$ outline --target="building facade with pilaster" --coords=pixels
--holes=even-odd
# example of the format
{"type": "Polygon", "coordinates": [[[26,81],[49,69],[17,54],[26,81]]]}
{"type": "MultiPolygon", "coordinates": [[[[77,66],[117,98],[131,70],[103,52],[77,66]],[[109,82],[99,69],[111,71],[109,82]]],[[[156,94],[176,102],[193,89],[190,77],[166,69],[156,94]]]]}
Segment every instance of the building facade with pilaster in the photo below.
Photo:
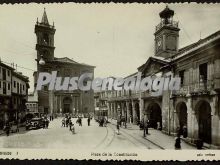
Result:
{"type": "MultiPolygon", "coordinates": [[[[54,57],[54,49],[55,51],[54,42],[54,36],[56,30],[54,24],[50,26],[45,9],[43,15],[41,22],[37,22],[35,26],[35,32],[37,39],[36,49],[37,53],[37,72],[34,73],[35,83],[35,88],[36,86],[39,72],[43,72],[52,73],[52,71],[57,71],[57,77],[79,77],[84,73],[92,73],[94,76],[94,66],[89,65],[77,62],[67,57],[58,58],[54,57]],[[44,65],[40,64],[40,60],[44,60],[44,65]]],[[[62,114],[86,114],[94,111],[94,99],[92,90],[88,91],[74,90],[62,90],[58,91],[52,90],[48,90],[48,85],[45,85],[42,89],[38,91],[38,108],[40,113],[51,114],[57,113],[62,114]]]]}
{"type": "Polygon", "coordinates": [[[24,120],[26,113],[26,104],[28,92],[29,85],[29,81],[28,77],[24,76],[21,72],[17,72],[13,67],[7,65],[0,61],[0,129],[2,129],[3,125],[7,122],[16,121],[20,122],[24,121],[24,120]]]}
{"type": "MultiPolygon", "coordinates": [[[[177,135],[177,130],[182,134],[183,128],[187,127],[187,136],[185,140],[191,143],[196,143],[197,140],[201,139],[208,148],[220,148],[220,93],[220,31],[215,32],[207,37],[202,39],[183,48],[179,48],[179,28],[178,23],[173,20],[174,11],[166,7],[159,15],[162,21],[156,26],[154,35],[155,37],[155,53],[152,52],[153,56],[149,57],[145,63],[137,68],[137,71],[142,73],[142,78],[150,76],[153,78],[162,76],[169,78],[168,73],[181,78],[181,86],[179,91],[172,91],[166,90],[159,96],[152,96],[151,91],[146,91],[142,92],[138,91],[106,91],[104,96],[108,101],[108,112],[109,118],[117,119],[117,116],[124,116],[127,123],[137,124],[145,117],[149,120],[149,127],[161,130],[165,133],[171,135],[177,135]]],[[[136,77],[138,73],[135,73],[127,77],[136,77]]]]}

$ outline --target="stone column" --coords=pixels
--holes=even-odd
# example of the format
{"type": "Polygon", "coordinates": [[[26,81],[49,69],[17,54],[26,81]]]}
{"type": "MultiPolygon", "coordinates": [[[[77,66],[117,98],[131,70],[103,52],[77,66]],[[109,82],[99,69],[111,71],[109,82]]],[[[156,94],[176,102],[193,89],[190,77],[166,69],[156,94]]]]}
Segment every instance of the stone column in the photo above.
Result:
{"type": "Polygon", "coordinates": [[[74,109],[75,111],[75,96],[72,96],[72,114],[76,113],[75,112],[74,109]]]}
{"type": "Polygon", "coordinates": [[[140,114],[140,122],[144,116],[144,99],[140,98],[139,102],[140,114]]]}
{"type": "Polygon", "coordinates": [[[118,118],[117,117],[117,106],[115,101],[114,103],[114,119],[118,118]]]}
{"type": "Polygon", "coordinates": [[[194,140],[198,139],[199,128],[199,124],[196,116],[197,114],[196,115],[195,110],[193,110],[191,114],[192,118],[192,139],[194,140]]]}
{"type": "Polygon", "coordinates": [[[124,102],[121,102],[121,112],[122,116],[125,116],[125,112],[123,111],[125,111],[124,106],[124,102]]]}
{"type": "Polygon", "coordinates": [[[59,112],[62,113],[63,112],[62,107],[62,96],[60,94],[59,99],[59,103],[60,107],[59,108],[59,112]]]}
{"type": "Polygon", "coordinates": [[[192,103],[192,98],[190,97],[188,97],[186,105],[187,105],[187,133],[188,137],[187,137],[189,141],[193,141],[192,140],[194,136],[194,120],[197,120],[195,114],[195,110],[193,110],[192,103]]]}
{"type": "Polygon", "coordinates": [[[57,98],[55,94],[54,97],[54,108],[53,113],[56,113],[57,112],[56,108],[57,110],[57,98]]]}
{"type": "Polygon", "coordinates": [[[217,95],[213,97],[213,100],[211,106],[210,104],[211,108],[211,125],[212,123],[211,128],[212,128],[211,132],[212,136],[211,134],[211,140],[212,144],[216,146],[220,146],[220,127],[219,112],[219,102],[218,104],[219,100],[217,99],[219,99],[217,95]]]}
{"type": "Polygon", "coordinates": [[[109,102],[109,118],[112,118],[112,103],[109,102]]]}
{"type": "Polygon", "coordinates": [[[111,118],[114,118],[114,107],[112,106],[114,106],[112,102],[111,103],[111,118]]]}
{"type": "Polygon", "coordinates": [[[108,118],[111,118],[111,103],[109,102],[107,102],[108,110],[108,118]]]}
{"type": "Polygon", "coordinates": [[[110,118],[111,115],[110,104],[108,101],[107,104],[108,116],[106,117],[110,118]]]}
{"type": "Polygon", "coordinates": [[[136,116],[135,107],[135,103],[136,102],[132,101],[132,109],[133,117],[132,115],[133,120],[133,124],[136,124],[136,116]]]}
{"type": "Polygon", "coordinates": [[[49,101],[48,105],[49,103],[49,108],[48,113],[51,114],[53,113],[54,105],[53,92],[54,91],[49,91],[48,93],[49,97],[49,101]]]}
{"type": "Polygon", "coordinates": [[[130,123],[130,119],[129,108],[129,103],[130,102],[126,101],[126,113],[127,123],[130,123]]]}
{"type": "Polygon", "coordinates": [[[115,119],[117,119],[118,115],[118,104],[119,103],[115,102],[115,119]]]}
{"type": "MultiPolygon", "coordinates": [[[[177,133],[177,127],[179,127],[179,120],[178,113],[176,109],[174,109],[173,112],[174,124],[173,122],[174,125],[173,130],[173,134],[176,135],[177,133]]],[[[172,113],[172,112],[171,111],[171,113],[172,113]]]]}

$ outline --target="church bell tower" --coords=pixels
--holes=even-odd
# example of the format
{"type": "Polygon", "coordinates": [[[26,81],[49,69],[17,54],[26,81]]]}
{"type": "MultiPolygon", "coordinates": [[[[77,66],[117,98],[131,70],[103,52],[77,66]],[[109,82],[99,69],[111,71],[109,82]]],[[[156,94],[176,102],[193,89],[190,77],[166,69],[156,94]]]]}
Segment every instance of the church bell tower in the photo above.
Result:
{"type": "Polygon", "coordinates": [[[160,19],[161,17],[161,22],[156,26],[156,30],[154,34],[155,36],[155,56],[163,57],[164,58],[169,58],[173,56],[178,50],[179,37],[179,33],[178,22],[174,21],[173,22],[174,11],[168,8],[170,7],[166,6],[166,8],[162,11],[159,13],[160,19]]]}
{"type": "Polygon", "coordinates": [[[53,25],[50,25],[48,20],[45,8],[44,7],[44,11],[41,22],[38,22],[38,18],[35,26],[35,32],[37,39],[36,47],[37,53],[37,61],[38,61],[42,58],[46,61],[50,61],[54,59],[54,51],[55,47],[54,46],[54,35],[56,30],[53,23],[53,25]]]}

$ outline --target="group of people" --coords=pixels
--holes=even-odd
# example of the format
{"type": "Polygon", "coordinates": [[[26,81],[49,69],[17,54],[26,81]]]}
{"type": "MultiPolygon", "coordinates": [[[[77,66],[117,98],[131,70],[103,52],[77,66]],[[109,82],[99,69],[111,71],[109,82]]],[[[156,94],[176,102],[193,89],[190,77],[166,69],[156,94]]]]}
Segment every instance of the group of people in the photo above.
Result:
{"type": "MultiPolygon", "coordinates": [[[[79,126],[82,126],[82,117],[78,117],[77,121],[75,122],[79,124],[79,126]]],[[[92,118],[89,116],[88,116],[87,120],[88,126],[90,126],[90,122],[92,118]]]]}
{"type": "Polygon", "coordinates": [[[71,120],[71,116],[66,115],[62,120],[62,127],[69,127],[67,126],[71,125],[72,121],[71,120]]]}
{"type": "MultiPolygon", "coordinates": [[[[73,132],[72,133],[76,134],[75,133],[75,127],[72,120],[72,117],[68,115],[66,115],[62,120],[62,126],[60,127],[69,127],[69,130],[73,132]]],[[[79,124],[79,126],[82,126],[82,117],[78,116],[77,120],[76,121],[77,124],[79,124]]],[[[88,124],[88,126],[90,126],[90,122],[92,118],[89,116],[87,120],[88,124]]]]}
{"type": "Polygon", "coordinates": [[[7,122],[4,127],[3,129],[5,132],[7,136],[9,136],[10,130],[10,126],[9,122],[7,122]]]}
{"type": "Polygon", "coordinates": [[[71,116],[67,115],[62,119],[62,127],[69,127],[69,130],[73,132],[72,133],[76,134],[75,133],[75,128],[73,123],[71,119],[71,116]]]}
{"type": "Polygon", "coordinates": [[[43,118],[42,116],[43,122],[43,129],[48,129],[49,125],[49,121],[50,122],[48,118],[46,117],[48,116],[44,116],[43,118]]]}
{"type": "Polygon", "coordinates": [[[79,126],[82,126],[82,118],[80,117],[78,117],[77,121],[75,122],[79,124],[79,126]]]}
{"type": "Polygon", "coordinates": [[[106,127],[107,125],[107,121],[106,116],[105,118],[104,116],[100,118],[99,121],[99,126],[102,127],[106,127]]]}

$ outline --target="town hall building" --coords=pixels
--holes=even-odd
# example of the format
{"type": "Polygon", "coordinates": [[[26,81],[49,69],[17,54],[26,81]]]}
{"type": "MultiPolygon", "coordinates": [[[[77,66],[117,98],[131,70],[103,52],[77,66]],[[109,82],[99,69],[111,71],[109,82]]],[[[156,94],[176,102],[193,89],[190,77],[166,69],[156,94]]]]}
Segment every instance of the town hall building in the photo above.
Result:
{"type": "Polygon", "coordinates": [[[181,86],[179,91],[163,91],[162,95],[156,97],[151,95],[151,91],[105,91],[100,94],[99,101],[105,101],[106,105],[102,105],[108,107],[108,118],[112,118],[116,119],[120,116],[126,118],[126,122],[130,123],[137,124],[144,119],[149,121],[148,126],[160,130],[169,135],[175,135],[179,132],[182,132],[183,128],[187,128],[187,136],[185,140],[194,144],[199,140],[203,141],[205,146],[209,148],[220,148],[220,64],[220,31],[215,32],[207,37],[202,39],[183,48],[179,48],[179,33],[180,29],[177,22],[173,20],[174,11],[167,6],[164,10],[159,13],[161,21],[155,28],[155,50],[145,63],[137,68],[137,71],[127,77],[133,77],[137,76],[137,72],[142,72],[142,77],[154,76],[164,76],[168,73],[172,73],[174,77],[176,76],[181,78],[181,86]]]}

